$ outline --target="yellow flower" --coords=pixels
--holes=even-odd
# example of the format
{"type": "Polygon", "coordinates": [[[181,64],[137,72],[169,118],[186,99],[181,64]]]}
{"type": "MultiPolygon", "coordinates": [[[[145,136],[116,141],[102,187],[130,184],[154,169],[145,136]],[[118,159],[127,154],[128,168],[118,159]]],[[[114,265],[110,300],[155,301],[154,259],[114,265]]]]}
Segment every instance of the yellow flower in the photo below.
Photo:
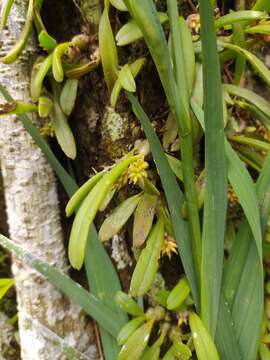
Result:
{"type": "Polygon", "coordinates": [[[229,184],[228,189],[228,195],[229,205],[230,207],[234,207],[238,202],[238,198],[232,186],[230,185],[232,184],[229,184]]]}
{"type": "Polygon", "coordinates": [[[128,172],[129,182],[135,184],[139,181],[143,181],[144,178],[147,178],[147,173],[146,169],[147,169],[149,165],[148,164],[144,159],[144,158],[143,154],[138,160],[132,163],[129,167],[128,172]]]}
{"type": "Polygon", "coordinates": [[[187,24],[190,30],[195,33],[198,34],[200,30],[201,25],[200,22],[200,15],[198,14],[192,14],[187,17],[187,24]]]}
{"type": "Polygon", "coordinates": [[[161,255],[162,257],[166,255],[171,261],[171,257],[173,253],[177,254],[177,245],[175,241],[172,237],[167,234],[165,234],[165,238],[163,246],[161,251],[161,255]]]}

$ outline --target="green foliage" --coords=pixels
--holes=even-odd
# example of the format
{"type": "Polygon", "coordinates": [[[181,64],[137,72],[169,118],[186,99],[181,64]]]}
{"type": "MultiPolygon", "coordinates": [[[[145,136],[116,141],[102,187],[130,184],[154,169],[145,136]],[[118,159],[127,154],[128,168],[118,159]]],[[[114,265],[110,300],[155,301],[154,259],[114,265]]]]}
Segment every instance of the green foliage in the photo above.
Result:
{"type": "Polygon", "coordinates": [[[199,316],[194,313],[190,314],[189,322],[191,329],[193,337],[193,340],[197,356],[199,360],[203,360],[207,359],[212,360],[219,360],[220,358],[218,354],[217,350],[210,335],[199,316]]]}
{"type": "MultiPolygon", "coordinates": [[[[263,315],[263,256],[267,256],[265,235],[270,208],[269,184],[270,150],[269,140],[270,120],[269,102],[251,90],[241,87],[248,62],[266,84],[270,85],[270,71],[253,51],[254,41],[269,34],[269,0],[258,0],[251,10],[243,9],[214,18],[211,0],[200,0],[200,20],[196,13],[192,20],[179,17],[179,3],[175,0],[167,0],[167,12],[158,12],[153,0],[106,0],[99,28],[99,54],[86,64],[80,61],[81,54],[88,55],[88,36],[80,35],[59,45],[46,31],[38,9],[30,2],[25,28],[18,44],[2,61],[9,62],[15,60],[24,47],[33,21],[38,31],[38,39],[46,55],[37,59],[32,71],[31,92],[32,98],[38,105],[12,101],[2,106],[3,114],[18,114],[28,130],[43,150],[72,197],[66,207],[66,216],[75,215],[69,242],[69,258],[72,266],[80,270],[86,257],[86,269],[92,294],[80,289],[76,293],[73,282],[27,255],[27,260],[101,323],[100,330],[106,359],[159,359],[166,345],[167,352],[162,359],[190,359],[194,350],[198,359],[255,360],[257,352],[261,360],[270,358],[267,346],[268,331],[260,332],[263,315]],[[124,89],[149,143],[151,154],[140,154],[139,148],[116,162],[114,166],[96,174],[74,193],[76,186],[58,162],[36,130],[22,112],[37,111],[41,117],[50,116],[56,138],[65,155],[73,159],[76,155],[76,144],[67,119],[74,109],[78,90],[78,78],[96,68],[100,57],[111,106],[116,107],[120,92],[124,89]],[[169,107],[169,113],[164,130],[158,127],[156,132],[134,93],[139,89],[135,81],[148,57],[136,59],[135,42],[141,39],[145,41],[161,81],[169,107]],[[120,289],[119,281],[100,240],[108,241],[126,226],[133,237],[133,252],[137,262],[130,282],[130,295],[118,291],[114,304],[115,292],[120,289]],[[156,286],[160,257],[176,252],[175,237],[185,274],[171,290],[167,290],[167,284],[156,286]],[[119,11],[128,12],[132,18],[122,25],[114,37],[110,20],[110,3],[119,11]],[[112,199],[118,204],[106,218],[99,229],[99,241],[93,223],[98,212],[108,208],[112,199]],[[117,46],[133,45],[127,62],[119,66],[117,46]],[[224,261],[224,232],[231,242],[229,247],[225,243],[228,259],[224,261]],[[53,97],[45,87],[45,76],[52,83],[53,97]],[[227,84],[222,84],[220,64],[224,66],[227,84]],[[192,334],[184,331],[181,325],[187,320],[192,334]],[[153,307],[142,309],[154,300],[153,307]],[[231,216],[237,217],[237,221],[231,222],[231,216]],[[127,313],[134,317],[128,322],[127,313]],[[249,123],[255,119],[256,128],[249,123]],[[231,184],[227,192],[227,180],[231,184]],[[197,154],[199,148],[205,153],[197,154]],[[234,209],[240,206],[243,212],[234,209]],[[179,160],[176,153],[180,149],[179,160]],[[158,136],[162,138],[163,148],[158,136]]],[[[12,1],[8,1],[3,11],[2,27],[5,26],[12,1]]],[[[6,239],[1,238],[3,243],[18,253],[22,251],[6,239]]],[[[145,101],[141,91],[139,97],[145,101]]]]}
{"type": "Polygon", "coordinates": [[[105,4],[103,13],[100,20],[99,29],[99,48],[103,70],[105,81],[109,92],[111,92],[117,78],[118,66],[119,61],[118,58],[117,51],[113,34],[109,18],[109,0],[105,0],[105,4]]]}
{"type": "Polygon", "coordinates": [[[146,247],[142,251],[139,258],[132,276],[130,287],[130,291],[133,296],[140,296],[145,294],[150,289],[152,284],[153,284],[158,267],[158,261],[162,247],[164,239],[164,225],[162,219],[158,219],[157,223],[156,223],[148,237],[146,247]]]}
{"type": "MultiPolygon", "coordinates": [[[[23,50],[26,44],[31,31],[33,18],[34,14],[34,0],[29,0],[28,10],[24,27],[20,38],[15,45],[10,51],[8,54],[4,56],[5,57],[0,60],[5,64],[10,64],[14,62],[18,57],[23,50]]],[[[4,27],[7,21],[8,16],[12,5],[12,1],[8,1],[4,10],[4,12],[2,16],[2,24],[0,24],[4,27]]]]}
{"type": "Polygon", "coordinates": [[[39,33],[38,38],[39,42],[42,47],[46,50],[49,51],[53,51],[57,45],[57,44],[56,40],[52,37],[44,30],[43,30],[39,33]]]}
{"type": "Polygon", "coordinates": [[[95,217],[98,210],[112,186],[113,186],[121,175],[133,161],[137,161],[137,157],[131,155],[118,164],[102,177],[84,199],[75,217],[71,231],[69,242],[69,260],[74,268],[79,269],[82,267],[85,255],[85,249],[90,227],[95,217]]]}
{"type": "Polygon", "coordinates": [[[187,278],[182,278],[178,283],[173,289],[170,293],[167,299],[167,307],[169,310],[173,310],[176,309],[182,305],[182,304],[186,299],[190,292],[190,288],[186,279],[187,278]]]}
{"type": "Polygon", "coordinates": [[[2,9],[1,19],[0,28],[1,32],[6,26],[7,22],[12,6],[14,2],[14,0],[7,0],[5,3],[5,4],[2,9]]]}
{"type": "Polygon", "coordinates": [[[1,278],[0,281],[0,302],[6,294],[14,284],[14,280],[13,279],[5,278],[1,278]]]}
{"type": "Polygon", "coordinates": [[[74,108],[77,95],[78,87],[78,79],[67,79],[63,87],[60,97],[60,104],[61,108],[65,114],[65,115],[69,116],[72,112],[74,108]]]}

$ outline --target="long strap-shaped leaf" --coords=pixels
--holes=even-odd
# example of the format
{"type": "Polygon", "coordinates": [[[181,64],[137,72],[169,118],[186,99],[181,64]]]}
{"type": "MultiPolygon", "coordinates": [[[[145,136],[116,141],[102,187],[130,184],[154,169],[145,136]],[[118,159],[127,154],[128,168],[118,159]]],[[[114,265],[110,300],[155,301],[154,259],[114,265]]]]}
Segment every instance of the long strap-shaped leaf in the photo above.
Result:
{"type": "MultiPolygon", "coordinates": [[[[237,237],[233,247],[227,264],[225,268],[223,286],[225,299],[232,310],[232,319],[243,358],[249,360],[255,359],[260,335],[260,329],[263,311],[263,301],[264,297],[263,286],[263,273],[261,261],[258,254],[253,237],[247,222],[244,222],[241,226],[237,237]]],[[[257,182],[256,188],[260,206],[262,233],[265,234],[270,208],[270,154],[269,152],[262,171],[257,182]]],[[[217,332],[221,335],[216,339],[219,343],[219,338],[223,336],[224,330],[222,324],[219,324],[221,329],[217,332]]],[[[229,360],[224,352],[224,359],[229,360]]]]}
{"type": "Polygon", "coordinates": [[[118,316],[101,301],[91,294],[86,290],[78,285],[75,281],[72,280],[66,275],[52,266],[38,259],[37,259],[28,252],[23,249],[16,243],[12,241],[0,234],[0,244],[6,249],[13,252],[13,254],[26,264],[31,267],[35,268],[40,273],[44,276],[54,285],[71,299],[75,303],[81,306],[86,312],[103,326],[112,336],[116,336],[120,328],[118,321],[118,316]]]}
{"type": "MultiPolygon", "coordinates": [[[[262,237],[258,202],[254,185],[252,179],[243,163],[228,141],[225,138],[225,151],[228,163],[228,179],[237,195],[237,196],[242,207],[251,229],[258,249],[258,253],[262,256],[262,237]]],[[[205,129],[204,114],[203,110],[193,101],[191,101],[191,105],[195,115],[200,123],[203,129],[205,129]]]]}
{"type": "Polygon", "coordinates": [[[213,15],[212,8],[210,0],[200,0],[201,35],[202,45],[204,96],[205,126],[205,154],[206,186],[203,227],[202,252],[201,277],[201,312],[203,321],[211,334],[215,334],[219,305],[223,263],[223,249],[226,217],[227,195],[227,179],[225,150],[223,126],[222,95],[219,62],[213,15]]]}
{"type": "MultiPolygon", "coordinates": [[[[261,316],[263,308],[263,280],[261,250],[261,232],[258,213],[258,203],[260,204],[261,210],[261,217],[262,232],[264,234],[269,212],[270,200],[269,186],[270,178],[270,155],[267,159],[256,186],[259,203],[254,194],[252,180],[242,163],[228,142],[226,144],[226,153],[229,163],[229,179],[236,193],[243,208],[247,219],[241,226],[225,269],[223,284],[223,295],[221,301],[216,339],[222,358],[226,360],[230,360],[232,351],[234,348],[234,359],[254,359],[256,354],[260,329],[261,316]],[[240,350],[238,350],[235,342],[239,342],[240,350]],[[230,335],[235,334],[235,337],[230,335]],[[228,323],[227,327],[224,325],[228,323]]],[[[192,103],[192,107],[203,128],[203,112],[198,110],[196,104],[192,103]]]]}
{"type": "Polygon", "coordinates": [[[134,95],[128,93],[128,97],[132,105],[133,111],[141,123],[147,138],[150,144],[152,154],[154,159],[160,176],[167,200],[171,215],[174,229],[175,236],[182,262],[190,284],[196,305],[198,306],[198,302],[199,296],[197,288],[196,277],[190,243],[189,238],[188,224],[181,218],[181,209],[184,203],[184,197],[179,187],[157,136],[151,125],[151,122],[134,95]]]}
{"type": "MultiPolygon", "coordinates": [[[[234,189],[243,208],[246,217],[248,221],[241,229],[238,238],[244,240],[235,243],[240,246],[235,246],[230,256],[229,263],[231,263],[229,267],[230,271],[228,273],[225,271],[223,282],[223,291],[221,295],[218,321],[216,339],[218,347],[223,359],[233,359],[237,360],[242,358],[235,331],[235,327],[233,319],[232,308],[233,299],[240,281],[242,272],[248,255],[250,245],[246,246],[245,238],[252,237],[252,233],[255,239],[258,253],[260,252],[261,244],[261,234],[260,217],[258,203],[254,185],[250,176],[247,170],[228,141],[225,141],[225,147],[228,164],[228,178],[234,189]]],[[[202,109],[192,101],[192,108],[203,129],[204,129],[204,113],[202,109]]]]}
{"type": "MultiPolygon", "coordinates": [[[[171,100],[176,108],[176,103],[180,103],[180,111],[177,110],[175,119],[178,123],[180,139],[181,157],[183,166],[184,182],[185,195],[186,199],[188,219],[192,249],[198,284],[200,281],[201,252],[201,230],[198,206],[197,197],[197,191],[194,179],[193,149],[192,130],[192,125],[189,109],[189,93],[187,77],[188,72],[185,64],[187,60],[192,67],[192,60],[184,58],[185,46],[190,47],[193,52],[192,40],[187,44],[183,39],[183,18],[179,24],[178,9],[178,5],[177,0],[167,0],[167,4],[170,24],[171,44],[171,49],[177,92],[177,97],[171,100]]],[[[190,36],[188,28],[186,31],[190,36]]],[[[159,60],[162,64],[162,59],[159,60]]],[[[184,26],[186,26],[185,21],[184,26]]]]}
{"type": "MultiPolygon", "coordinates": [[[[102,263],[101,260],[96,254],[104,251],[103,245],[100,241],[96,241],[97,235],[95,228],[92,226],[90,233],[90,238],[87,244],[85,263],[85,267],[89,285],[92,294],[96,296],[100,301],[105,301],[107,306],[117,315],[118,323],[121,328],[128,321],[128,317],[124,311],[120,310],[119,306],[115,303],[114,298],[117,291],[121,289],[119,279],[115,272],[109,271],[104,271],[104,268],[109,269],[111,265],[110,259],[108,256],[104,257],[102,263]]],[[[100,330],[104,354],[106,360],[115,360],[120,350],[120,348],[115,340],[115,337],[108,333],[100,323],[100,330]]]]}

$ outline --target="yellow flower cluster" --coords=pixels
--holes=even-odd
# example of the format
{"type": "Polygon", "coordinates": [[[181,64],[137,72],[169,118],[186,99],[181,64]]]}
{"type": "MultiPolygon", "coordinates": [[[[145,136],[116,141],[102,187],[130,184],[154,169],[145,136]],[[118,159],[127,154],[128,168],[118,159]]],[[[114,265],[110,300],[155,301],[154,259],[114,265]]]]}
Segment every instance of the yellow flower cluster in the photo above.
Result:
{"type": "Polygon", "coordinates": [[[163,245],[161,252],[161,255],[162,257],[166,255],[170,260],[173,253],[177,254],[177,245],[174,238],[167,234],[165,234],[165,237],[163,245]]]}
{"type": "Polygon", "coordinates": [[[144,159],[144,158],[143,154],[138,160],[134,162],[129,166],[128,173],[129,183],[131,183],[135,184],[139,181],[143,181],[144,178],[147,178],[147,173],[146,169],[147,169],[149,165],[148,164],[144,159]]]}
{"type": "Polygon", "coordinates": [[[144,160],[144,156],[142,154],[139,159],[132,163],[129,167],[119,178],[115,186],[118,190],[125,186],[128,183],[132,184],[131,183],[135,184],[140,181],[143,181],[143,179],[148,177],[146,169],[149,167],[148,163],[144,160]]]}
{"type": "Polygon", "coordinates": [[[200,31],[201,24],[200,23],[200,15],[195,13],[190,15],[187,18],[187,24],[190,30],[195,33],[198,34],[200,31]]]}
{"type": "Polygon", "coordinates": [[[229,183],[228,190],[228,194],[229,206],[232,207],[238,203],[238,198],[234,190],[230,184],[229,183]]]}

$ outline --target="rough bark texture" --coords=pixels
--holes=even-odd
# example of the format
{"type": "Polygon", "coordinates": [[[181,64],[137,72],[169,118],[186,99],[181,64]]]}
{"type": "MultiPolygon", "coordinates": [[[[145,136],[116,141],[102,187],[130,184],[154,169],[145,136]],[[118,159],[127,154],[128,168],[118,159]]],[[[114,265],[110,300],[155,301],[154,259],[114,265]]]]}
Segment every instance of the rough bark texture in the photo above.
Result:
{"type": "MultiPolygon", "coordinates": [[[[40,151],[15,117],[11,116],[0,120],[0,146],[1,165],[4,185],[10,236],[14,240],[19,241],[23,247],[39,258],[67,271],[67,265],[59,216],[56,182],[52,171],[40,151]]],[[[21,346],[21,358],[27,360],[38,360],[65,359],[59,348],[53,346],[53,343],[41,333],[35,323],[28,319],[33,319],[50,329],[66,340],[68,344],[87,354],[89,359],[96,359],[96,349],[93,343],[93,329],[79,308],[71,303],[51,285],[31,269],[14,258],[13,271],[16,283],[19,317],[19,327],[21,346]]],[[[11,65],[0,65],[0,73],[1,83],[6,86],[14,98],[29,101],[29,70],[36,48],[30,43],[18,61],[11,65]]],[[[0,54],[1,58],[13,46],[21,31],[25,18],[25,13],[28,2],[27,0],[16,0],[11,13],[8,29],[2,33],[3,46],[0,54]]]]}
{"type": "Polygon", "coordinates": [[[15,338],[14,330],[13,326],[8,323],[8,319],[6,315],[4,313],[0,312],[0,330],[1,328],[0,335],[0,360],[17,360],[19,355],[18,354],[18,347],[17,342],[15,338]]]}

